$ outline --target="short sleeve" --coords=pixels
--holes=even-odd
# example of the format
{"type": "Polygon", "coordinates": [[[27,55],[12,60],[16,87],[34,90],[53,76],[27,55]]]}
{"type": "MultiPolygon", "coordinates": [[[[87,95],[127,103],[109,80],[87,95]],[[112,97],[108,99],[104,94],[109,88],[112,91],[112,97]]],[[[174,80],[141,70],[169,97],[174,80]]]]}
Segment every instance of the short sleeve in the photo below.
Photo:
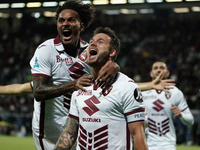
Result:
{"type": "Polygon", "coordinates": [[[51,55],[50,47],[44,43],[39,46],[38,47],[35,52],[34,55],[31,60],[30,63],[32,75],[37,74],[43,74],[49,76],[51,75],[51,61],[50,61],[52,56],[51,55]]]}
{"type": "Polygon", "coordinates": [[[122,98],[123,102],[123,107],[126,118],[128,123],[130,123],[140,121],[144,121],[145,117],[144,116],[144,111],[145,111],[143,102],[142,97],[141,91],[138,86],[134,83],[132,82],[128,82],[126,85],[125,91],[122,98]]]}

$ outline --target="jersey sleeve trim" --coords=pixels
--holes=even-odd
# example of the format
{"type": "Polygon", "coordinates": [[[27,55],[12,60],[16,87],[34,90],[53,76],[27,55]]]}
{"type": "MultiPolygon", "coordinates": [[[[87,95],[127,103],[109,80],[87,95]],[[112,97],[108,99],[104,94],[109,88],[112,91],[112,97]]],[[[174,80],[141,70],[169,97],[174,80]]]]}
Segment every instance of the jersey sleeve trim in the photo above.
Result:
{"type": "Polygon", "coordinates": [[[47,75],[43,74],[32,74],[32,76],[42,76],[46,78],[51,78],[47,75]]]}
{"type": "Polygon", "coordinates": [[[75,116],[71,114],[68,115],[68,116],[79,121],[79,117],[75,116]]]}
{"type": "Polygon", "coordinates": [[[136,113],[143,112],[145,111],[145,108],[141,108],[127,113],[125,113],[125,117],[126,116],[136,113]]]}
{"type": "Polygon", "coordinates": [[[181,110],[181,112],[185,111],[188,107],[184,108],[186,109],[181,110]]]}

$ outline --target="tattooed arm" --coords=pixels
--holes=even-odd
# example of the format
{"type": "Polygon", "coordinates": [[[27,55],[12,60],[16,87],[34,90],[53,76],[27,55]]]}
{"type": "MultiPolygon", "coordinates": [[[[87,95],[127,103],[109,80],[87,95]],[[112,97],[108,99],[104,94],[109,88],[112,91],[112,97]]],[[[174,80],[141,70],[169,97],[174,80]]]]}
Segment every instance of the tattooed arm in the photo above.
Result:
{"type": "Polygon", "coordinates": [[[73,91],[78,89],[82,89],[83,91],[87,91],[82,87],[85,86],[90,86],[92,83],[92,76],[90,75],[86,76],[83,76],[73,81],[64,83],[59,85],[49,85],[48,82],[49,79],[42,76],[32,76],[33,82],[33,89],[34,95],[37,101],[41,101],[46,100],[60,96],[65,94],[68,92],[73,91]]]}
{"type": "Polygon", "coordinates": [[[68,123],[64,130],[60,136],[58,140],[54,149],[55,150],[70,150],[71,148],[74,144],[77,138],[79,125],[78,120],[74,119],[70,117],[69,118],[68,123]]]}

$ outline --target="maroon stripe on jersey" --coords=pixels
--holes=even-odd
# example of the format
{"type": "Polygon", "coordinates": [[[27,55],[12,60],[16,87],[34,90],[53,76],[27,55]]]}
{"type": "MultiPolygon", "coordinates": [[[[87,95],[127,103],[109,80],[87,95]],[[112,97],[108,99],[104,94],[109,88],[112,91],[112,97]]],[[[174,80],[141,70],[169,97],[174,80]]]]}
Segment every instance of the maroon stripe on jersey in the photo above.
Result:
{"type": "Polygon", "coordinates": [[[140,112],[144,112],[145,110],[145,108],[140,108],[142,109],[138,109],[127,113],[124,115],[126,116],[136,113],[140,112]]]}
{"type": "Polygon", "coordinates": [[[39,137],[40,145],[42,149],[43,150],[44,150],[44,147],[42,139],[44,138],[44,124],[45,110],[45,102],[41,102],[41,107],[40,105],[41,109],[40,114],[39,129],[39,137]]]}
{"type": "Polygon", "coordinates": [[[157,123],[155,121],[149,118],[148,119],[148,120],[154,123],[157,123]]]}
{"type": "Polygon", "coordinates": [[[87,136],[82,133],[84,132],[80,132],[80,137],[86,141],[87,141],[87,136]]]}
{"type": "Polygon", "coordinates": [[[108,131],[103,133],[102,133],[99,135],[95,137],[94,138],[94,142],[98,140],[108,136],[108,131]]]}
{"type": "Polygon", "coordinates": [[[156,126],[152,125],[149,124],[149,129],[154,130],[154,131],[157,131],[157,129],[156,128],[152,128],[156,126]],[[152,126],[153,126],[153,127],[152,126]]]}
{"type": "Polygon", "coordinates": [[[86,142],[83,141],[79,135],[79,143],[85,147],[85,149],[87,145],[86,142]]]}
{"type": "Polygon", "coordinates": [[[68,109],[70,109],[70,106],[66,104],[63,104],[64,107],[68,109]]]}
{"type": "Polygon", "coordinates": [[[86,148],[83,148],[82,145],[79,144],[80,150],[86,150],[86,148]]]}
{"type": "Polygon", "coordinates": [[[32,89],[33,91],[33,86],[30,81],[31,90],[32,89]]]}
{"type": "Polygon", "coordinates": [[[126,139],[127,137],[126,142],[127,142],[126,145],[127,145],[126,149],[129,150],[130,150],[130,143],[131,145],[130,140],[130,132],[128,128],[128,125],[126,125],[126,139]]]}
{"type": "Polygon", "coordinates": [[[103,150],[108,149],[108,145],[107,144],[103,146],[96,149],[97,150],[103,150]]]}
{"type": "Polygon", "coordinates": [[[108,130],[108,125],[106,125],[94,131],[94,135],[95,135],[101,132],[106,130],[107,128],[108,130]]]}
{"type": "Polygon", "coordinates": [[[188,108],[187,106],[185,109],[181,110],[181,112],[182,112],[188,108]]]}
{"type": "Polygon", "coordinates": [[[89,137],[92,137],[92,133],[90,131],[88,134],[89,137]]]}
{"type": "Polygon", "coordinates": [[[79,118],[78,117],[71,114],[68,115],[68,116],[74,119],[79,120],[79,118]]]}
{"type": "Polygon", "coordinates": [[[104,144],[108,142],[108,137],[94,144],[94,148],[95,148],[104,144]]]}
{"type": "Polygon", "coordinates": [[[163,122],[162,120],[162,124],[167,123],[165,122],[169,122],[169,118],[165,119],[163,122]]]}
{"type": "Polygon", "coordinates": [[[151,123],[152,122],[148,122],[149,126],[151,126],[156,127],[156,125],[151,123]]]}
{"type": "Polygon", "coordinates": [[[43,74],[32,74],[32,76],[42,76],[46,78],[51,78],[47,75],[43,74]]]}
{"type": "Polygon", "coordinates": [[[148,131],[157,135],[157,133],[151,130],[148,131]]]}
{"type": "Polygon", "coordinates": [[[79,126],[81,130],[84,134],[87,134],[87,132],[81,125],[79,126]]]}

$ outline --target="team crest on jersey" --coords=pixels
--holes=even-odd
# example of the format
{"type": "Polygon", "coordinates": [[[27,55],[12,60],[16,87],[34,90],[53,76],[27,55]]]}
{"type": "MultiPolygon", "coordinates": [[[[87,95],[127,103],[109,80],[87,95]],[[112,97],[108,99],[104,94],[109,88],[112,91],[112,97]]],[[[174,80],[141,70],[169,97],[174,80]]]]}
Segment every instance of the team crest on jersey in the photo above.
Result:
{"type": "Polygon", "coordinates": [[[134,97],[136,101],[142,103],[143,102],[141,90],[138,88],[137,87],[134,91],[134,97]]]}
{"type": "Polygon", "coordinates": [[[105,90],[104,88],[102,91],[103,96],[107,96],[111,91],[113,88],[113,86],[109,87],[111,88],[105,90]]]}
{"type": "Polygon", "coordinates": [[[34,66],[33,68],[37,68],[35,67],[39,68],[38,60],[36,56],[34,66]]]}
{"type": "Polygon", "coordinates": [[[171,95],[170,91],[169,93],[168,91],[166,94],[165,92],[165,97],[168,99],[170,99],[171,95]]]}
{"type": "Polygon", "coordinates": [[[87,58],[87,54],[86,50],[82,52],[79,57],[78,57],[80,61],[85,62],[86,62],[87,58]]]}

